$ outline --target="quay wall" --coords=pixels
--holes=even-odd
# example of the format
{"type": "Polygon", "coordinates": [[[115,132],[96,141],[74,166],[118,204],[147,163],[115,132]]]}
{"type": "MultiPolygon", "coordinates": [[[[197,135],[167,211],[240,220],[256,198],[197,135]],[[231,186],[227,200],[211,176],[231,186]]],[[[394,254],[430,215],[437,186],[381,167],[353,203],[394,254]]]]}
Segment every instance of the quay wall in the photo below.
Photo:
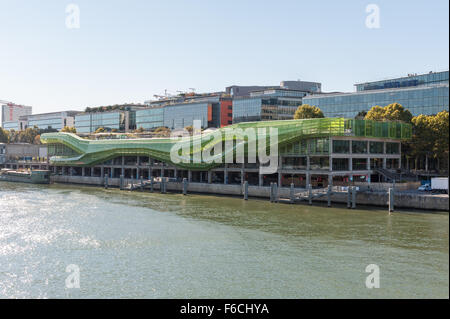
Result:
{"type": "MultiPolygon", "coordinates": [[[[449,195],[428,195],[405,193],[395,193],[395,207],[428,210],[449,211],[449,195]]],[[[198,193],[222,195],[239,196],[243,196],[243,189],[241,185],[219,184],[197,183],[192,182],[188,184],[188,193],[198,193]]],[[[356,199],[357,205],[380,206],[388,206],[388,194],[384,192],[358,192],[356,199]]],[[[65,176],[56,175],[51,177],[52,182],[61,183],[104,186],[104,179],[100,177],[65,176]]],[[[248,190],[249,197],[270,198],[270,186],[253,186],[249,185],[248,190]]],[[[347,193],[334,193],[331,198],[332,202],[346,204],[347,202],[347,193]]],[[[181,183],[167,183],[166,187],[167,191],[171,191],[181,193],[183,188],[181,183]]],[[[290,188],[284,187],[279,188],[279,197],[282,199],[289,199],[290,193],[290,188]]],[[[112,187],[120,187],[120,178],[108,178],[108,184],[112,187]]],[[[327,202],[327,196],[319,198],[314,198],[312,202],[327,202]]],[[[154,190],[159,190],[161,185],[154,183],[154,190]]],[[[131,181],[125,179],[125,185],[131,181]]],[[[297,188],[295,192],[303,190],[297,188]]],[[[134,183],[139,182],[134,179],[134,183]]]]}

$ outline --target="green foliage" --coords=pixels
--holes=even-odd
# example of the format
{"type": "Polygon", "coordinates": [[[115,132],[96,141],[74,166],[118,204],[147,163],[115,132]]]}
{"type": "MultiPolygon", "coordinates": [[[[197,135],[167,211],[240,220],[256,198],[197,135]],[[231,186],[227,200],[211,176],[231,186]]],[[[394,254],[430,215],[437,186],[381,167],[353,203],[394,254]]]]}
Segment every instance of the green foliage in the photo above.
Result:
{"type": "Polygon", "coordinates": [[[412,117],[411,112],[398,103],[393,103],[383,107],[379,106],[375,106],[370,109],[367,113],[364,119],[368,120],[385,121],[398,121],[406,123],[411,123],[412,117]]]}
{"type": "Polygon", "coordinates": [[[429,157],[436,158],[448,157],[449,149],[449,111],[443,111],[435,115],[428,116],[426,115],[421,115],[417,116],[412,119],[413,127],[413,138],[409,144],[410,155],[418,157],[417,156],[425,155],[429,157]]]}
{"type": "Polygon", "coordinates": [[[4,129],[0,127],[0,143],[8,143],[9,141],[10,133],[6,130],[4,130],[4,129]]]}
{"type": "Polygon", "coordinates": [[[299,106],[294,115],[294,119],[301,119],[320,118],[324,118],[324,116],[323,112],[319,108],[315,106],[311,106],[307,104],[302,104],[304,105],[299,106]]]}
{"type": "Polygon", "coordinates": [[[360,111],[355,117],[355,119],[363,120],[367,114],[369,112],[365,111],[360,111]]]}
{"type": "Polygon", "coordinates": [[[97,130],[93,133],[102,133],[106,132],[105,128],[101,127],[97,128],[97,130]]]}
{"type": "Polygon", "coordinates": [[[63,132],[76,134],[76,128],[74,127],[70,127],[66,126],[60,131],[63,132]]]}

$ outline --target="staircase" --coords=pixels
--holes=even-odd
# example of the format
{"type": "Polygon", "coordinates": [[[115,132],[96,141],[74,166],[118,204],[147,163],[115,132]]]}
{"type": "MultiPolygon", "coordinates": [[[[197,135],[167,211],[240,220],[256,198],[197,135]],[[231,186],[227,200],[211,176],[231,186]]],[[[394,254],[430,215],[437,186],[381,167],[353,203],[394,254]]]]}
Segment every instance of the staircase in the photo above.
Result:
{"type": "Polygon", "coordinates": [[[401,170],[400,173],[396,172],[393,172],[389,170],[381,168],[378,168],[374,171],[383,176],[387,179],[392,182],[398,182],[402,180],[407,181],[415,181],[417,180],[417,176],[409,172],[401,170]]]}

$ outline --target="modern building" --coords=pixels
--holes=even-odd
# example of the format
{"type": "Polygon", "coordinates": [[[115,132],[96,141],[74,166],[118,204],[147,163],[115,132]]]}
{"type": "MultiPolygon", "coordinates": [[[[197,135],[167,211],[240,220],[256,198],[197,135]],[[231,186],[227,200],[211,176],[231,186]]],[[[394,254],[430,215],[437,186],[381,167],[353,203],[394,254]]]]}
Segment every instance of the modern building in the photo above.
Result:
{"type": "Polygon", "coordinates": [[[19,130],[19,117],[33,114],[32,113],[32,106],[27,106],[19,105],[12,103],[6,103],[1,106],[2,110],[1,112],[2,116],[2,127],[7,130],[13,129],[15,130],[19,130]]]}
{"type": "MultiPolygon", "coordinates": [[[[187,161],[174,161],[172,157],[172,148],[180,142],[160,138],[138,139],[85,140],[74,135],[63,133],[49,133],[41,135],[41,141],[47,144],[50,160],[54,173],[65,175],[97,177],[117,179],[121,176],[128,178],[172,177],[178,179],[187,178],[189,182],[240,184],[247,180],[250,185],[268,186],[272,181],[281,186],[289,186],[292,182],[298,187],[305,187],[310,184],[314,187],[325,187],[330,184],[337,185],[348,185],[351,181],[368,182],[379,182],[387,172],[394,172],[401,168],[401,141],[410,139],[412,134],[411,125],[397,122],[382,122],[335,118],[318,119],[254,122],[237,124],[202,135],[202,139],[211,141],[211,134],[222,133],[222,138],[213,141],[223,144],[217,154],[213,144],[207,143],[198,148],[193,148],[187,161]],[[278,154],[274,173],[265,173],[261,169],[259,154],[252,159],[247,151],[241,161],[235,160],[231,163],[225,163],[227,141],[242,140],[247,150],[251,141],[258,143],[261,138],[267,139],[265,135],[256,135],[252,138],[230,136],[225,133],[228,128],[259,131],[276,128],[278,132],[278,141],[276,145],[278,154]],[[205,151],[223,161],[195,161],[196,156],[204,156],[205,151]]],[[[191,147],[192,140],[186,137],[180,141],[191,147]]]]}
{"type": "Polygon", "coordinates": [[[99,128],[103,128],[107,131],[127,132],[136,129],[136,111],[147,108],[145,105],[135,104],[128,104],[126,105],[119,105],[104,107],[88,108],[87,112],[78,112],[75,116],[75,126],[77,133],[93,133],[99,128]]]}
{"type": "Polygon", "coordinates": [[[321,92],[321,83],[316,82],[298,81],[282,81],[279,86],[245,86],[233,85],[225,88],[227,94],[228,94],[232,97],[246,97],[250,96],[250,93],[256,91],[262,91],[268,89],[278,89],[295,90],[302,91],[310,93],[317,93],[321,92]]]}
{"type": "Polygon", "coordinates": [[[249,96],[242,96],[233,98],[233,123],[253,121],[283,120],[288,119],[293,119],[294,114],[298,107],[302,102],[303,97],[307,95],[306,91],[276,88],[274,89],[273,88],[249,92],[249,96]]]}
{"type": "Polygon", "coordinates": [[[60,112],[55,112],[47,113],[35,114],[24,116],[19,117],[20,131],[29,127],[36,127],[40,129],[51,129],[59,131],[66,126],[69,127],[74,127],[74,121],[75,115],[79,111],[64,111],[60,112]]]}
{"type": "Polygon", "coordinates": [[[436,114],[444,110],[449,110],[449,71],[442,72],[431,72],[427,74],[415,75],[410,75],[406,77],[370,82],[355,84],[356,88],[356,92],[352,93],[319,93],[309,95],[303,98],[303,103],[319,107],[323,112],[326,117],[353,117],[362,111],[368,111],[372,107],[376,105],[383,106],[393,103],[399,103],[410,111],[415,116],[422,114],[429,115],[436,114]]]}
{"type": "Polygon", "coordinates": [[[193,125],[193,120],[201,120],[201,128],[215,127],[217,128],[232,124],[232,116],[233,106],[232,99],[225,94],[214,92],[216,93],[191,95],[184,97],[177,96],[154,101],[147,101],[148,108],[136,111],[136,127],[151,130],[163,126],[172,129],[181,129],[193,125]]]}
{"type": "Polygon", "coordinates": [[[4,129],[9,130],[14,129],[12,130],[20,131],[30,127],[36,127],[40,129],[46,129],[61,130],[64,126],[73,127],[74,125],[74,115],[79,111],[63,111],[61,112],[56,112],[36,114],[25,115],[19,116],[18,120],[7,122],[4,123],[4,129]]]}

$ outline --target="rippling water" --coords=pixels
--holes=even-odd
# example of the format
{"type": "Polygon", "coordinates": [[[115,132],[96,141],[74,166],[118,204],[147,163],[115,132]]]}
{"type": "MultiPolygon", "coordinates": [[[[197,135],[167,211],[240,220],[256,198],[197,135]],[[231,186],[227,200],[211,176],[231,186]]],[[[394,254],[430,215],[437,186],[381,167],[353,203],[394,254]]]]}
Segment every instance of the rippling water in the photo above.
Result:
{"type": "Polygon", "coordinates": [[[89,187],[59,185],[43,186],[0,182],[0,298],[329,298],[449,298],[449,213],[431,214],[401,212],[388,215],[386,210],[351,210],[316,206],[272,204],[265,200],[258,200],[208,196],[127,192],[89,187]],[[370,264],[377,264],[380,268],[380,289],[367,289],[365,267],[370,264]],[[76,264],[80,270],[80,288],[66,289],[66,266],[76,264]]]}

